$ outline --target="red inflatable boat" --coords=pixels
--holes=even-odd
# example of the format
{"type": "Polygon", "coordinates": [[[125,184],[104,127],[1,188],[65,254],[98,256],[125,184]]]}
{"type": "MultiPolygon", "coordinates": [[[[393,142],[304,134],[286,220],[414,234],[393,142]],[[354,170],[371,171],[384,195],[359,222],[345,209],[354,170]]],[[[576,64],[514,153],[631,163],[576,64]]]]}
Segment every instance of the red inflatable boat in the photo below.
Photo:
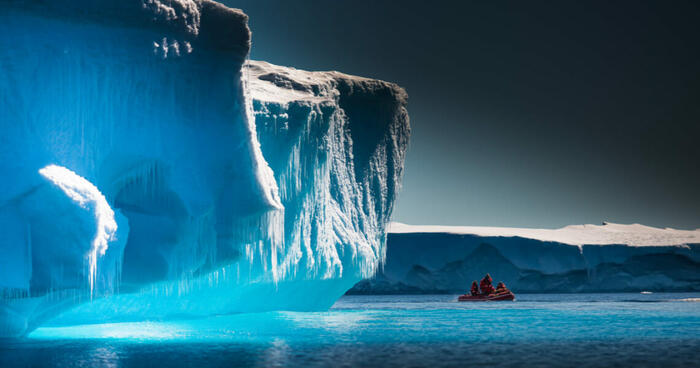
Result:
{"type": "Polygon", "coordinates": [[[486,295],[477,295],[475,296],[466,294],[459,296],[458,301],[462,302],[471,301],[511,301],[515,300],[515,295],[510,291],[506,291],[504,292],[486,295]]]}

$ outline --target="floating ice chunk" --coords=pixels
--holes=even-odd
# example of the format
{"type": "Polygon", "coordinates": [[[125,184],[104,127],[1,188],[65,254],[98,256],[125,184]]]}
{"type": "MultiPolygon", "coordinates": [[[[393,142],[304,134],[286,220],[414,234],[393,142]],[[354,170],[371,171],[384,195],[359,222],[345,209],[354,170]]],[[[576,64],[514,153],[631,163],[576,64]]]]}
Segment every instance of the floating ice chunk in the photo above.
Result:
{"type": "Polygon", "coordinates": [[[45,323],[68,324],[270,310],[316,310],[326,308],[362,277],[371,276],[384,260],[385,227],[400,185],[409,131],[405,92],[394,84],[336,73],[313,73],[256,62],[243,69],[251,44],[246,14],[208,0],[87,1],[57,0],[49,2],[3,2],[7,10],[0,13],[0,176],[14,179],[0,182],[0,230],[11,238],[0,242],[4,254],[13,261],[0,260],[0,265],[16,264],[11,271],[0,270],[0,335],[18,335],[45,323]],[[95,298],[85,298],[88,288],[95,298]]]}

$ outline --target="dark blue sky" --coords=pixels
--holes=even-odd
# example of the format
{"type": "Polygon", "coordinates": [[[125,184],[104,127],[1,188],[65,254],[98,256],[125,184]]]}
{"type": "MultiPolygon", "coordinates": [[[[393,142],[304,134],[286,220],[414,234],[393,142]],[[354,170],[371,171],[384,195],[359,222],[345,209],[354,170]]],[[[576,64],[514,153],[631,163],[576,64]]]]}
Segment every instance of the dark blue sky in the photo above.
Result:
{"type": "Polygon", "coordinates": [[[290,1],[226,0],[227,5],[243,9],[249,15],[253,36],[252,58],[312,70],[334,70],[396,82],[408,90],[413,132],[402,192],[393,219],[418,224],[436,224],[553,227],[576,223],[598,223],[604,220],[683,228],[700,228],[700,2],[589,1],[477,1],[303,0],[290,1]]]}

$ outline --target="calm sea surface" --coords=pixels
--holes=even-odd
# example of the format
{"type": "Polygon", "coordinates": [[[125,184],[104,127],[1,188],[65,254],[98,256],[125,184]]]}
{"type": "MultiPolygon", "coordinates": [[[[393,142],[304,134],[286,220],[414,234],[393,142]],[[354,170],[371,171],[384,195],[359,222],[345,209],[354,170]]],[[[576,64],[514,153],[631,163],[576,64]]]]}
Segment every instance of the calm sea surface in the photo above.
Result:
{"type": "Polygon", "coordinates": [[[128,323],[39,329],[23,340],[0,340],[0,367],[97,367],[242,366],[265,367],[289,366],[308,367],[378,366],[441,367],[700,367],[700,293],[674,294],[523,294],[514,302],[456,303],[456,296],[345,296],[329,312],[283,312],[231,315],[186,321],[128,323]]]}

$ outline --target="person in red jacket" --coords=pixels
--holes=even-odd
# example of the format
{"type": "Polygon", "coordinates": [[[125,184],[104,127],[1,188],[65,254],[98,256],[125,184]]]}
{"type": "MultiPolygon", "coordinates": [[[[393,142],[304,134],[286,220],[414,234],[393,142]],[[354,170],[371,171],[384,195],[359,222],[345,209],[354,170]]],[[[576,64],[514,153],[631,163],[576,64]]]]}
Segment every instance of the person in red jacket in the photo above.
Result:
{"type": "Polygon", "coordinates": [[[491,294],[495,292],[495,290],[492,284],[492,280],[491,276],[487,273],[485,277],[481,280],[480,284],[480,288],[483,295],[487,295],[491,294]]]}
{"type": "Polygon", "coordinates": [[[502,281],[498,283],[496,289],[496,293],[500,293],[507,292],[508,290],[503,282],[502,281]]]}
{"type": "Polygon", "coordinates": [[[473,296],[477,296],[479,293],[479,289],[477,283],[477,281],[473,281],[472,285],[471,286],[471,295],[473,296]]]}

